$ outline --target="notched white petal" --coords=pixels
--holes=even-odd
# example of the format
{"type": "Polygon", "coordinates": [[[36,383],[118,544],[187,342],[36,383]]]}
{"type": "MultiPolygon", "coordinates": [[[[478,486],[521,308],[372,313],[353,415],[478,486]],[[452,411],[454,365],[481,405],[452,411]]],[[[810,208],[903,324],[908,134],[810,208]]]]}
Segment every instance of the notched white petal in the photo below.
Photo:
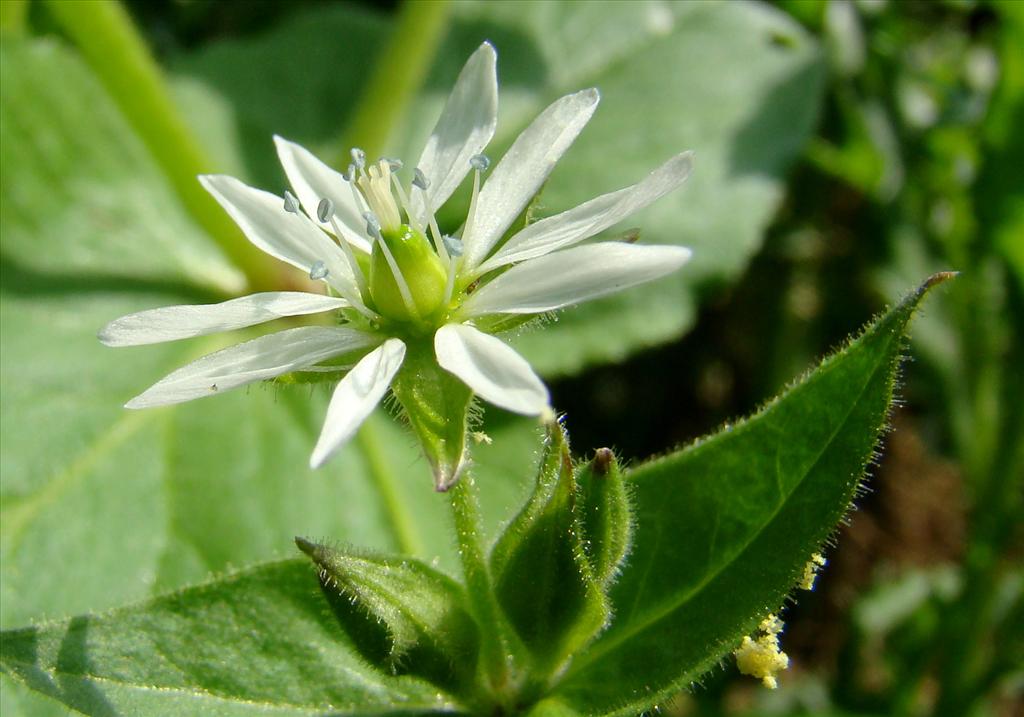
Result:
{"type": "Polygon", "coordinates": [[[271,193],[253,188],[232,177],[224,175],[204,175],[199,178],[202,184],[224,208],[252,243],[265,252],[308,273],[317,261],[322,261],[328,272],[326,281],[343,293],[355,292],[354,277],[341,249],[305,215],[285,212],[283,199],[271,193]]]}
{"type": "Polygon", "coordinates": [[[322,199],[330,199],[335,209],[334,213],[345,234],[345,239],[363,251],[369,252],[370,244],[363,231],[366,222],[362,219],[362,208],[358,206],[350,186],[341,174],[328,166],[299,144],[275,135],[274,139],[280,162],[307,215],[325,230],[333,234],[334,230],[330,222],[320,222],[316,212],[322,199]]]}
{"type": "Polygon", "coordinates": [[[321,433],[310,459],[310,466],[315,469],[320,466],[355,433],[359,426],[380,402],[404,360],[406,345],[398,339],[389,339],[376,349],[365,356],[339,383],[332,396],[321,433]]]}
{"type": "MultiPolygon", "coordinates": [[[[417,164],[427,180],[427,194],[431,211],[436,211],[451,195],[470,171],[470,160],[485,148],[493,136],[497,120],[497,101],[496,53],[490,43],[484,43],[471,56],[462,70],[417,164]]],[[[415,191],[411,195],[412,211],[419,217],[423,216],[423,192],[415,191]]]]}
{"type": "Polygon", "coordinates": [[[463,324],[447,324],[435,333],[435,352],[440,366],[458,377],[482,398],[495,405],[523,415],[539,415],[550,411],[548,390],[526,360],[500,339],[463,324]]]}
{"type": "Polygon", "coordinates": [[[595,89],[588,89],[561,98],[544,110],[519,136],[495,168],[480,192],[477,210],[470,235],[463,237],[466,251],[464,262],[467,270],[475,267],[483,261],[498,240],[540,188],[556,164],[593,115],[599,101],[599,92],[595,89]]]}
{"type": "Polygon", "coordinates": [[[535,258],[572,245],[599,233],[679,187],[688,177],[692,169],[693,152],[686,152],[675,156],[638,183],[626,188],[600,196],[572,209],[536,222],[516,234],[476,270],[479,275],[508,264],[535,258]]]}
{"type": "Polygon", "coordinates": [[[462,312],[467,317],[498,313],[528,314],[541,313],[608,295],[632,286],[659,278],[678,269],[690,259],[692,252],[685,247],[636,245],[617,242],[604,242],[596,244],[575,247],[518,264],[480,288],[463,303],[462,312]]]}
{"type": "Polygon", "coordinates": [[[312,314],[342,308],[349,304],[343,299],[302,292],[263,292],[215,304],[172,306],[138,312],[115,319],[100,330],[97,338],[106,345],[118,347],[151,344],[188,338],[247,327],[284,317],[312,314]]]}
{"type": "Polygon", "coordinates": [[[375,336],[351,329],[330,327],[298,327],[263,336],[207,355],[173,372],[127,403],[126,408],[138,409],[173,404],[204,397],[254,382],[271,378],[299,369],[308,367],[332,357],[371,346],[380,340],[375,336]]]}

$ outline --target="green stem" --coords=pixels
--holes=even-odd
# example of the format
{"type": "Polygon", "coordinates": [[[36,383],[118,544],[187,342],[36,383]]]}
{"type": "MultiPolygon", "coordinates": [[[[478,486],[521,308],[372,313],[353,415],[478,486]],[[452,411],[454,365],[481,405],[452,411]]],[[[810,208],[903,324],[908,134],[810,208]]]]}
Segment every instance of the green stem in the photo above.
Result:
{"type": "Polygon", "coordinates": [[[3,0],[0,3],[0,31],[9,34],[19,36],[24,34],[27,22],[28,0],[3,0]]]}
{"type": "Polygon", "coordinates": [[[387,452],[381,441],[379,423],[382,419],[374,414],[363,425],[357,434],[356,440],[366,459],[373,479],[383,502],[387,516],[397,540],[399,550],[403,553],[423,557],[426,552],[422,539],[414,527],[414,522],[407,504],[402,501],[399,488],[387,461],[387,452]]]}
{"type": "Polygon", "coordinates": [[[246,276],[251,289],[258,290],[270,288],[278,284],[274,264],[247,242],[244,236],[220,207],[200,186],[195,177],[214,169],[175,106],[161,71],[124,8],[116,1],[75,2],[48,0],[47,7],[52,17],[77,47],[143,141],[169,180],[186,209],[220,246],[225,253],[246,276]]]}
{"type": "MultiPolygon", "coordinates": [[[[405,0],[398,13],[394,29],[385,48],[381,51],[352,121],[345,131],[342,146],[360,146],[372,158],[384,151],[397,122],[402,117],[423,83],[444,33],[450,5],[450,0],[405,0]]],[[[346,154],[339,159],[339,164],[344,165],[349,162],[346,154]]]]}
{"type": "Polygon", "coordinates": [[[500,695],[508,691],[510,679],[509,651],[504,639],[505,631],[501,614],[493,589],[488,562],[481,542],[482,530],[478,501],[472,476],[466,475],[448,491],[455,527],[457,543],[465,581],[472,608],[481,630],[483,666],[491,686],[493,695],[500,695]]]}

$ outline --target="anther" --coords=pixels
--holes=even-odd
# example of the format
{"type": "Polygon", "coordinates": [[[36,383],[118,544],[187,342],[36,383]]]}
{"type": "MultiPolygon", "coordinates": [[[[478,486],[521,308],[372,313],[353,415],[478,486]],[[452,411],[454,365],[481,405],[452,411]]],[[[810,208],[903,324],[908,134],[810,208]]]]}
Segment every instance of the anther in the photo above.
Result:
{"type": "Polygon", "coordinates": [[[413,186],[425,191],[429,188],[430,182],[420,168],[414,168],[414,177],[412,181],[413,186]]]}
{"type": "Polygon", "coordinates": [[[295,214],[299,213],[300,205],[298,199],[293,194],[287,190],[284,191],[284,211],[295,214]]]}
{"type": "Polygon", "coordinates": [[[447,234],[442,237],[445,248],[451,257],[456,257],[462,256],[464,248],[463,243],[459,238],[447,234]]]}
{"type": "Polygon", "coordinates": [[[395,172],[401,169],[405,165],[400,159],[394,158],[382,158],[388,165],[392,172],[395,172]]]}
{"type": "Polygon", "coordinates": [[[320,222],[327,223],[334,215],[334,211],[335,209],[333,201],[328,198],[322,198],[318,205],[317,212],[317,216],[320,222]]]}
{"type": "Polygon", "coordinates": [[[362,149],[356,148],[352,148],[350,153],[354,164],[356,168],[361,170],[365,167],[366,159],[365,153],[362,149]]]}
{"type": "Polygon", "coordinates": [[[365,211],[362,215],[366,222],[366,233],[379,240],[381,239],[381,228],[378,218],[370,211],[365,211]]]}
{"type": "Polygon", "coordinates": [[[322,260],[317,260],[310,268],[309,276],[311,280],[320,280],[326,278],[329,272],[325,264],[322,260]]]}
{"type": "Polygon", "coordinates": [[[344,180],[351,183],[355,181],[357,169],[355,164],[350,163],[346,172],[342,176],[344,180]]]}
{"type": "Polygon", "coordinates": [[[485,154],[478,154],[471,157],[470,162],[471,166],[476,170],[482,172],[486,171],[490,165],[490,160],[485,154]]]}

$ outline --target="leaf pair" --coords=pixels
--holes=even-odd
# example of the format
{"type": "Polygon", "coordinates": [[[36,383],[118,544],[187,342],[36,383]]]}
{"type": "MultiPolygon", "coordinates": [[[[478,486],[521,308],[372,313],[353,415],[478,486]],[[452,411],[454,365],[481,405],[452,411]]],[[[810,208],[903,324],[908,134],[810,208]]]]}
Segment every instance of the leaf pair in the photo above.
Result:
{"type": "MultiPolygon", "coordinates": [[[[495,545],[490,562],[497,598],[518,641],[512,658],[525,667],[516,708],[537,713],[634,715],[691,684],[726,655],[803,580],[806,563],[849,508],[889,410],[905,328],[926,290],[949,275],[937,275],[760,413],[701,442],[630,471],[616,487],[614,463],[606,453],[574,472],[560,428],[550,433],[534,494],[495,545]],[[627,490],[633,517],[624,506],[627,490]]],[[[270,563],[133,606],[3,633],[0,667],[24,683],[87,714],[292,714],[296,715],[443,711],[480,714],[487,701],[476,657],[483,640],[467,612],[461,586],[417,562],[336,553],[302,542],[329,580],[331,611],[317,595],[305,560],[270,563]]]]}

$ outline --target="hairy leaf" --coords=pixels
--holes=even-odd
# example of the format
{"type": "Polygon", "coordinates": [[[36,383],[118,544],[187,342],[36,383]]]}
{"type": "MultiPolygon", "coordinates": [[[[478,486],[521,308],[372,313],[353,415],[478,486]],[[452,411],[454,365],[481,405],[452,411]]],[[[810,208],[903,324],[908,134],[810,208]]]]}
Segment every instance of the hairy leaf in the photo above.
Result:
{"type": "Polygon", "coordinates": [[[874,452],[890,406],[907,323],[928,289],[950,275],[938,275],[868,327],[863,334],[754,416],[677,452],[637,468],[627,476],[634,500],[636,523],[632,556],[611,594],[616,616],[612,626],[572,666],[558,693],[580,712],[628,714],[643,710],[697,679],[733,648],[801,580],[807,560],[829,536],[849,507],[874,452]]]}
{"type": "Polygon", "coordinates": [[[95,715],[134,714],[187,715],[326,715],[450,711],[453,702],[431,684],[406,676],[393,676],[369,666],[341,635],[338,624],[316,589],[314,571],[306,560],[298,559],[264,565],[129,607],[3,633],[0,666],[11,676],[83,713],[95,715]]]}

